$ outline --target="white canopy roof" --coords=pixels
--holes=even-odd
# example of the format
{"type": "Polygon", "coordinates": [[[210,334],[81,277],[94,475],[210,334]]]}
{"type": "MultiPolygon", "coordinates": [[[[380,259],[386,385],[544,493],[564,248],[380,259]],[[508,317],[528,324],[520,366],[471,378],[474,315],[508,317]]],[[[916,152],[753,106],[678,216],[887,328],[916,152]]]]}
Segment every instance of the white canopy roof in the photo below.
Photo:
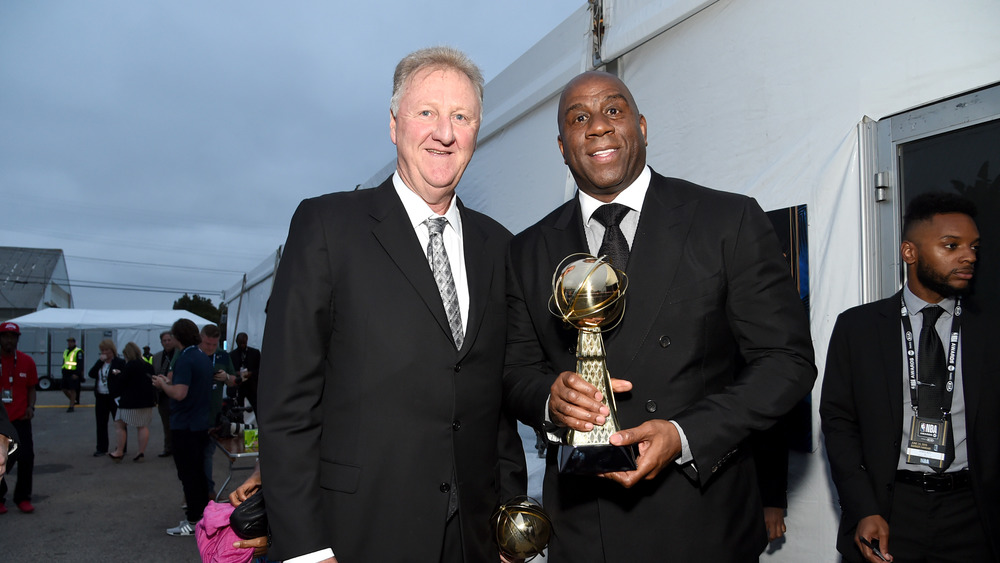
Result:
{"type": "Polygon", "coordinates": [[[48,308],[10,320],[23,328],[74,329],[142,329],[146,330],[169,329],[174,322],[180,318],[190,319],[200,328],[212,322],[199,316],[184,310],[113,310],[48,308]]]}

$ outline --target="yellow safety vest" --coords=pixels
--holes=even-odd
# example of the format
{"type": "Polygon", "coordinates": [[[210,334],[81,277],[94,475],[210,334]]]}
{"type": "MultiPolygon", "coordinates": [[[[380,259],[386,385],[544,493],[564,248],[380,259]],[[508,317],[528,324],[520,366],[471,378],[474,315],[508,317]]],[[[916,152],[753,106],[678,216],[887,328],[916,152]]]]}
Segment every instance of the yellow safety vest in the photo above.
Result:
{"type": "Polygon", "coordinates": [[[81,351],[77,346],[73,350],[65,350],[63,354],[64,362],[62,369],[70,371],[75,371],[77,366],[77,353],[81,351]]]}
{"type": "Polygon", "coordinates": [[[147,362],[148,364],[152,366],[153,364],[153,356],[151,356],[147,357],[143,356],[143,360],[147,362]]]}

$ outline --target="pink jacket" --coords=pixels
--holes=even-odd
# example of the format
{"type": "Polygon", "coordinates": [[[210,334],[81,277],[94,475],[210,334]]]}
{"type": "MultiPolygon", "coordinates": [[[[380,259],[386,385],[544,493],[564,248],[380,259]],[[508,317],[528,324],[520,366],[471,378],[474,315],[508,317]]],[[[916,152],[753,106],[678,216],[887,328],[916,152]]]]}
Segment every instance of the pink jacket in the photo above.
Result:
{"type": "Polygon", "coordinates": [[[233,547],[233,543],[241,540],[230,527],[229,520],[234,507],[227,503],[217,503],[209,501],[202,518],[196,525],[195,532],[198,548],[203,563],[249,563],[253,557],[253,548],[239,548],[233,547]]]}

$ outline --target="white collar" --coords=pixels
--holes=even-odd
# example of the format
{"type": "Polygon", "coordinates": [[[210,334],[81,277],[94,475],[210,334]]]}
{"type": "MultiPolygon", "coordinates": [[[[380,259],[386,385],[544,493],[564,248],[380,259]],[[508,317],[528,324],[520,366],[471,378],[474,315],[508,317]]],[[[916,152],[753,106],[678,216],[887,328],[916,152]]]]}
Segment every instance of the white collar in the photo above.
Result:
{"type": "MultiPolygon", "coordinates": [[[[639,176],[626,188],[617,194],[613,202],[624,205],[637,212],[641,212],[642,205],[651,180],[651,169],[645,165],[639,176]]],[[[584,225],[588,222],[595,211],[605,203],[578,189],[578,193],[584,225]]]]}
{"type": "Polygon", "coordinates": [[[440,216],[446,218],[450,226],[455,230],[460,239],[462,235],[461,217],[456,203],[457,196],[453,195],[446,212],[442,215],[438,215],[430,209],[426,202],[421,199],[417,194],[408,188],[399,176],[398,171],[392,175],[393,186],[405,209],[411,225],[415,230],[419,227],[426,228],[422,226],[428,218],[440,216]]]}

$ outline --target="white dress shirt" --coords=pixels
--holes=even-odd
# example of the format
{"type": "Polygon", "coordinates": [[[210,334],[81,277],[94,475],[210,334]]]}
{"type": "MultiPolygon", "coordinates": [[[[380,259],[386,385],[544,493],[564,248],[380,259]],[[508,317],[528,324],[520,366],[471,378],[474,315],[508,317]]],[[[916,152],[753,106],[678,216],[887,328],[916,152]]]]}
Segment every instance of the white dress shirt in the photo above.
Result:
{"type": "MultiPolygon", "coordinates": [[[[461,217],[453,196],[446,212],[440,216],[446,218],[448,222],[443,232],[443,241],[456,287],[464,334],[467,330],[470,300],[464,255],[464,243],[461,217]]],[[[393,184],[397,194],[402,202],[425,255],[429,240],[429,233],[426,221],[431,218],[438,217],[419,196],[405,185],[397,173],[393,174],[393,184]]],[[[428,261],[428,268],[432,267],[428,261]]]]}

